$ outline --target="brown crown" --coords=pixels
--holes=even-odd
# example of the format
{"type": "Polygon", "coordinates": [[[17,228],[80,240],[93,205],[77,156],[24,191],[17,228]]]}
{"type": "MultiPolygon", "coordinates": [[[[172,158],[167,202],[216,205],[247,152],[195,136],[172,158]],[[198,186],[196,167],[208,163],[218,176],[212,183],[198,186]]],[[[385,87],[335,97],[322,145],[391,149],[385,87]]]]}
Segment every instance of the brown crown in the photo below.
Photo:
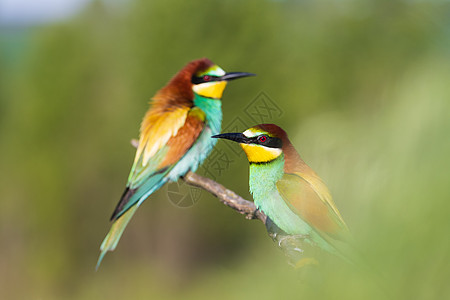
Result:
{"type": "Polygon", "coordinates": [[[207,58],[203,58],[196,60],[190,62],[182,69],[169,81],[167,85],[157,92],[155,96],[153,97],[154,105],[161,106],[165,108],[176,106],[186,106],[191,107],[194,96],[192,89],[191,78],[195,73],[204,71],[215,64],[207,58]]]}
{"type": "Polygon", "coordinates": [[[305,171],[310,169],[304,162],[290,141],[287,134],[283,129],[278,126],[274,124],[260,124],[255,127],[267,132],[276,137],[280,138],[282,141],[282,150],[284,154],[285,160],[285,173],[291,173],[302,170],[305,171]]]}

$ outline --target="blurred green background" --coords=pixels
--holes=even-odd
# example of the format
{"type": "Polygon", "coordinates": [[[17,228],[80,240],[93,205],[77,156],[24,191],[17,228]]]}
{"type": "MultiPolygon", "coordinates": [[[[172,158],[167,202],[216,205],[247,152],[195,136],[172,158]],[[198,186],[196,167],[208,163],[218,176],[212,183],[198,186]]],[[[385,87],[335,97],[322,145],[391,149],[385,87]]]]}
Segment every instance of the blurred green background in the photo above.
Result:
{"type": "MultiPolygon", "coordinates": [[[[22,26],[0,23],[0,294],[2,299],[295,299],[425,299],[450,298],[450,63],[450,3],[446,1],[395,0],[325,1],[197,1],[91,1],[74,16],[53,22],[22,26]],[[290,268],[259,221],[248,221],[204,191],[194,206],[180,209],[168,200],[166,186],[145,202],[129,225],[116,251],[107,255],[98,273],[94,271],[99,246],[110,226],[108,220],[124,188],[134,152],[128,141],[136,136],[150,97],[190,60],[202,57],[210,58],[226,70],[255,72],[258,77],[230,83],[223,97],[224,128],[241,115],[244,125],[254,125],[243,108],[264,92],[282,113],[264,119],[284,127],[306,162],[316,170],[326,182],[359,247],[374,271],[363,271],[332,259],[300,275],[290,268]]],[[[248,199],[248,163],[221,141],[217,150],[226,152],[233,161],[214,178],[248,199]]],[[[213,168],[214,159],[204,166],[213,168]]]]}

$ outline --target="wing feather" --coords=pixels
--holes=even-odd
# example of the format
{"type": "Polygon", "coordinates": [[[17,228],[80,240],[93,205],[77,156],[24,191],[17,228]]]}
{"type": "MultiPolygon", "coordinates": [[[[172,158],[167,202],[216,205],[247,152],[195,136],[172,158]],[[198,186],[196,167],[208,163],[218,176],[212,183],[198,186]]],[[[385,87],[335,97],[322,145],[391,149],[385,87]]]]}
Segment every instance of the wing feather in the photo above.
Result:
{"type": "Polygon", "coordinates": [[[327,188],[320,178],[316,178],[300,173],[286,174],[277,183],[277,188],[283,198],[290,208],[306,222],[321,233],[333,238],[334,239],[339,238],[342,234],[348,230],[347,227],[335,205],[327,188]]]}
{"type": "Polygon", "coordinates": [[[175,109],[162,112],[151,110],[145,116],[141,126],[141,134],[139,144],[135,158],[135,165],[140,159],[143,154],[142,161],[143,166],[146,166],[149,161],[168,141],[171,137],[176,136],[177,132],[185,123],[190,107],[180,107],[175,109]]]}
{"type": "MultiPolygon", "coordinates": [[[[161,123],[155,127],[147,129],[147,134],[154,132],[154,137],[146,137],[141,141],[146,141],[146,145],[139,148],[143,150],[137,152],[135,162],[129,176],[127,187],[112,216],[112,219],[116,219],[137,203],[141,203],[150,194],[164,184],[167,180],[166,175],[193,145],[204,128],[205,114],[200,108],[194,107],[186,112],[182,126],[177,128],[173,127],[170,129],[175,135],[169,137],[166,141],[167,134],[159,131],[169,128],[167,124],[161,123]],[[146,151],[153,152],[156,146],[148,145],[152,141],[160,144],[157,151],[152,154],[146,154],[150,157],[145,161],[146,151]]],[[[170,120],[171,117],[165,120],[170,120]]]]}

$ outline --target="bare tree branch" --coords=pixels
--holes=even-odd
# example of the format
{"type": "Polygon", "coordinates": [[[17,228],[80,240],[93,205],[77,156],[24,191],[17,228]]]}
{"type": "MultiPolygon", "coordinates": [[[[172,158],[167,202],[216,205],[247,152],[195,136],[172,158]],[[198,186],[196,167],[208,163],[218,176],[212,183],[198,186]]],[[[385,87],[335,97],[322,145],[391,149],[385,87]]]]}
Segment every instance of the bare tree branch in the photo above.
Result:
{"type": "MultiPolygon", "coordinates": [[[[267,218],[265,214],[259,210],[257,208],[253,202],[246,200],[232,191],[226,188],[222,185],[208,178],[199,175],[192,172],[188,172],[183,178],[186,183],[193,186],[201,188],[209,192],[215,196],[224,204],[232,208],[241,214],[245,215],[246,219],[259,219],[265,224],[267,218]]],[[[130,143],[135,147],[137,147],[138,141],[134,139],[130,143]]]]}
{"type": "Polygon", "coordinates": [[[245,215],[246,219],[260,219],[265,225],[267,216],[259,210],[257,208],[253,202],[244,199],[231,190],[227,189],[222,185],[208,178],[199,175],[192,172],[188,172],[183,179],[187,184],[199,187],[209,192],[215,196],[224,204],[232,208],[241,214],[245,215]]]}

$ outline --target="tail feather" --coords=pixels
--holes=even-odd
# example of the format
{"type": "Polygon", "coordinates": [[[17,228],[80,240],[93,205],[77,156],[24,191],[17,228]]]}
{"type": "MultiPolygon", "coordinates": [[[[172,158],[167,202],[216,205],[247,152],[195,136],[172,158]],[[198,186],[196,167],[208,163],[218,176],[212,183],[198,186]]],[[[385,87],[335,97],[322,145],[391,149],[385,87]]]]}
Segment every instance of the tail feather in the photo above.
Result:
{"type": "Polygon", "coordinates": [[[123,193],[121,198],[114,211],[110,219],[110,221],[114,221],[118,219],[124,212],[123,213],[123,209],[125,206],[130,200],[132,196],[136,193],[137,189],[131,189],[127,186],[123,193]]]}
{"type": "Polygon", "coordinates": [[[105,255],[109,251],[113,251],[116,247],[127,225],[132,217],[136,211],[139,205],[134,205],[120,217],[114,222],[109,232],[103,241],[100,248],[101,253],[96,266],[97,271],[105,255]]]}

